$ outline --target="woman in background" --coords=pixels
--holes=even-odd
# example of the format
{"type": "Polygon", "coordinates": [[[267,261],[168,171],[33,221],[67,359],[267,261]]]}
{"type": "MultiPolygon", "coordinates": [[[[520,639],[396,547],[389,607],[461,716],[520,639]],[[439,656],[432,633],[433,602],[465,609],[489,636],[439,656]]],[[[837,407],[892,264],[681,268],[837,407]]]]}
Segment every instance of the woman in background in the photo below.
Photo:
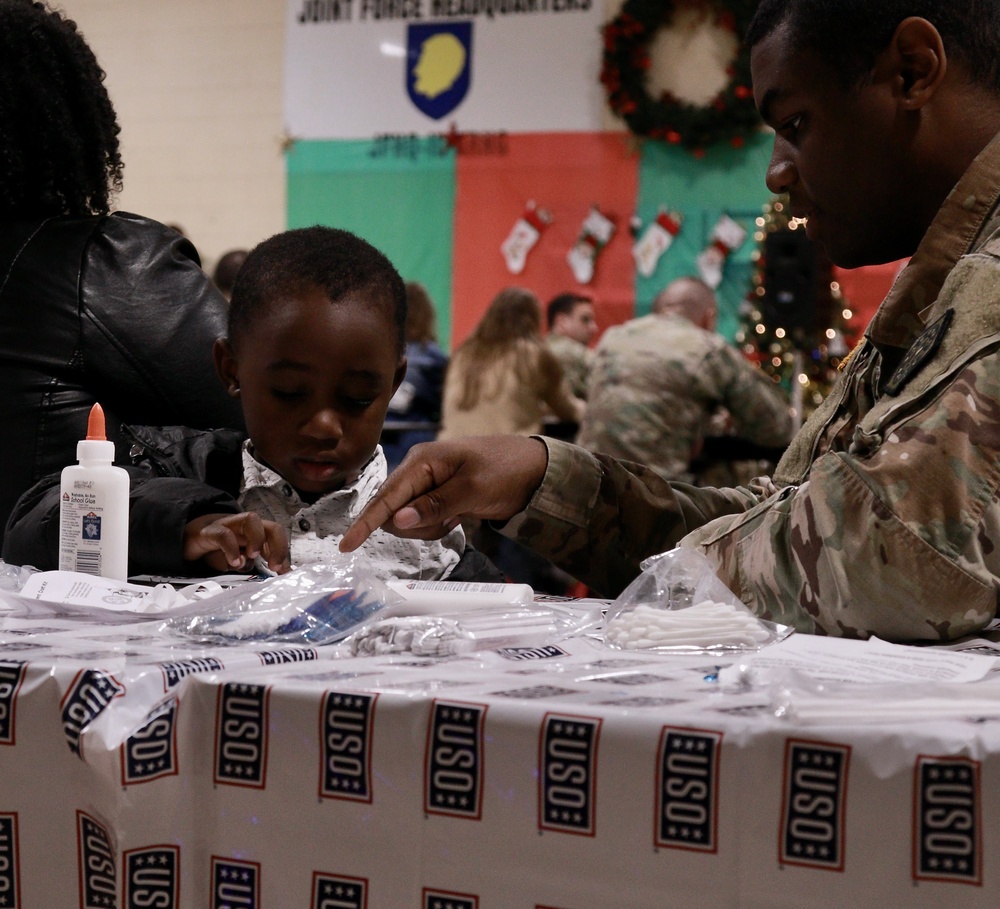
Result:
{"type": "Polygon", "coordinates": [[[18,497],[39,479],[75,461],[76,442],[85,436],[90,407],[98,400],[105,409],[109,433],[123,459],[119,423],[181,424],[199,428],[243,427],[240,411],[215,375],[210,351],[216,338],[225,334],[226,302],[202,270],[194,247],[175,230],[138,215],[110,212],[112,195],[123,186],[118,136],[120,129],[95,56],[72,22],[43,4],[26,0],[0,0],[0,422],[6,439],[0,449],[0,529],[18,497]]]}
{"type": "Polygon", "coordinates": [[[407,313],[405,354],[407,361],[405,378],[390,402],[382,439],[382,447],[390,471],[400,462],[412,445],[435,439],[440,419],[443,384],[448,358],[438,345],[435,329],[435,309],[427,291],[421,283],[406,282],[407,313]]]}
{"type": "MultiPolygon", "coordinates": [[[[541,339],[541,304],[534,293],[519,287],[509,287],[499,292],[473,332],[454,354],[446,374],[441,439],[499,433],[536,434],[543,430],[543,416],[551,412],[560,420],[578,423],[585,409],[585,403],[573,395],[558,360],[541,339]]],[[[575,580],[542,558],[476,521],[463,521],[467,536],[510,580],[529,584],[537,592],[566,595],[575,580]]]]}
{"type": "Polygon", "coordinates": [[[443,426],[438,438],[442,439],[500,433],[533,434],[542,432],[544,414],[550,411],[559,419],[578,423],[585,409],[585,403],[573,395],[556,358],[543,343],[541,332],[541,306],[535,293],[520,287],[509,287],[499,292],[475,329],[454,354],[446,376],[443,409],[443,426]]]}

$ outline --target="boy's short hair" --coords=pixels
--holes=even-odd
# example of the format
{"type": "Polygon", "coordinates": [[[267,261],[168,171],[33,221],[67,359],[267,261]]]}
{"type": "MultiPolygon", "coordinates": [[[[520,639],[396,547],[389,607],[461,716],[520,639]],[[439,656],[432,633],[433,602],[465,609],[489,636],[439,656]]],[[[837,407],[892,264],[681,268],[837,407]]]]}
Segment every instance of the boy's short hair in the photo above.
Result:
{"type": "Polygon", "coordinates": [[[251,331],[263,308],[319,287],[334,304],[350,294],[367,297],[373,304],[385,307],[394,326],[400,355],[404,352],[407,306],[404,282],[388,258],[365,240],[345,230],[321,226],[288,230],[263,241],[251,250],[239,270],[233,287],[228,324],[229,343],[235,347],[243,335],[251,331]]]}

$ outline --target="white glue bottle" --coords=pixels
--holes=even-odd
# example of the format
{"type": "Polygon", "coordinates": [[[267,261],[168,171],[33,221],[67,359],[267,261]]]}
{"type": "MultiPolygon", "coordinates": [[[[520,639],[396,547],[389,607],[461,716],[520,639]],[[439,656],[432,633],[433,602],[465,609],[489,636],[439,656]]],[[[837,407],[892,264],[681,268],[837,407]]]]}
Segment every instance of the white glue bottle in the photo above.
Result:
{"type": "Polygon", "coordinates": [[[77,458],[80,464],[64,468],[61,474],[59,569],[100,576],[122,581],[127,581],[129,501],[130,479],[126,470],[113,466],[115,444],[106,438],[104,412],[99,404],[95,404],[90,412],[86,439],[77,443],[77,458]]]}

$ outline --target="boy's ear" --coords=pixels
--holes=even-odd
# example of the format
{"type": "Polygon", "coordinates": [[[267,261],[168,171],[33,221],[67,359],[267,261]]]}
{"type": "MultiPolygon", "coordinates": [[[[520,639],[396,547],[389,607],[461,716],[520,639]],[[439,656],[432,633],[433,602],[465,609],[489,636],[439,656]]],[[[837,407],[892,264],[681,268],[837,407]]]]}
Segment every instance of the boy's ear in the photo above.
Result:
{"type": "Polygon", "coordinates": [[[238,361],[227,338],[218,338],[213,345],[213,358],[216,370],[223,384],[227,389],[230,396],[238,398],[240,394],[240,387],[238,371],[238,361]]]}
{"type": "Polygon", "coordinates": [[[399,363],[394,374],[392,389],[392,393],[395,393],[405,376],[407,365],[407,359],[405,355],[400,357],[399,363]]]}

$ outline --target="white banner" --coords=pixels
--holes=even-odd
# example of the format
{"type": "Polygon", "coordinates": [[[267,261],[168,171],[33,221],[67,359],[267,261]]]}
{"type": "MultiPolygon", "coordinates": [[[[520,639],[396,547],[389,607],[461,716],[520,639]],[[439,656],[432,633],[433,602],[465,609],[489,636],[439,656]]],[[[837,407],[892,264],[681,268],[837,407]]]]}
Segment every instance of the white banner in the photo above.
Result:
{"type": "Polygon", "coordinates": [[[285,122],[290,136],[299,139],[370,138],[377,135],[407,133],[426,135],[446,132],[453,123],[465,131],[546,132],[600,130],[604,96],[599,80],[604,4],[598,0],[288,0],[286,23],[285,122]]]}

